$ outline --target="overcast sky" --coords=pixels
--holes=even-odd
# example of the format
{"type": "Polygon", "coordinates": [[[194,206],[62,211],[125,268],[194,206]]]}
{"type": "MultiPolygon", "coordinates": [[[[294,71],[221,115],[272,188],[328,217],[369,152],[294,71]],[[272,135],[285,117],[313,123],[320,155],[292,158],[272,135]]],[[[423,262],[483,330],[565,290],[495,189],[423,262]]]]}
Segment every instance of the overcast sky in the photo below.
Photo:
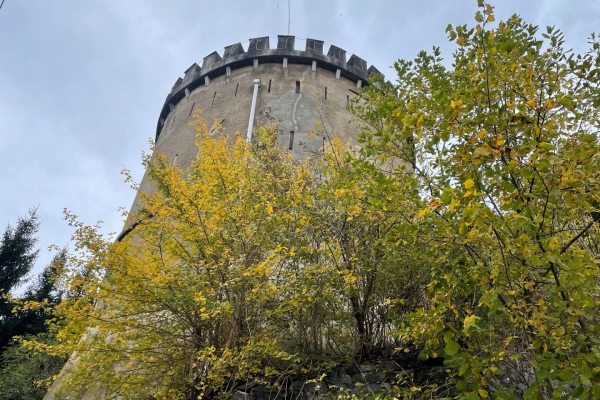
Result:
{"type": "MultiPolygon", "coordinates": [[[[67,208],[89,224],[104,220],[104,232],[120,232],[123,222],[118,207],[129,208],[135,195],[123,181],[120,171],[127,167],[138,180],[142,177],[141,152],[148,149],[148,139],[154,137],[157,119],[164,100],[175,81],[194,61],[201,65],[203,57],[216,50],[221,54],[224,46],[239,42],[261,36],[270,36],[272,48],[277,34],[288,34],[288,0],[95,0],[6,0],[0,11],[0,230],[36,205],[42,221],[39,246],[42,250],[36,272],[52,259],[46,249],[50,244],[69,245],[71,231],[62,218],[62,208],[67,208]]],[[[419,50],[439,46],[448,59],[454,47],[446,41],[446,24],[473,24],[477,0],[381,0],[359,1],[325,0],[291,0],[291,34],[298,37],[325,40],[325,52],[332,43],[359,56],[394,80],[390,67],[398,58],[413,58],[419,50]]],[[[528,21],[542,26],[555,25],[565,32],[567,44],[579,52],[585,51],[589,34],[600,29],[600,0],[496,0],[496,20],[518,13],[528,21]]],[[[304,50],[305,41],[297,39],[296,48],[304,50]]]]}

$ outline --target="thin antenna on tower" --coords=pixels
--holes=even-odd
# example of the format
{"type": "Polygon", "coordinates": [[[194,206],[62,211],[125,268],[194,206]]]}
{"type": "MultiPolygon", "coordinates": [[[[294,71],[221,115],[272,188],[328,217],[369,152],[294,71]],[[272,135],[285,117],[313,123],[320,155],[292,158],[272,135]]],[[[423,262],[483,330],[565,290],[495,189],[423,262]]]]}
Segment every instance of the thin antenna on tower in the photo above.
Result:
{"type": "Polygon", "coordinates": [[[290,4],[290,0],[288,0],[288,33],[287,33],[289,37],[290,31],[290,27],[291,13],[290,4]]]}

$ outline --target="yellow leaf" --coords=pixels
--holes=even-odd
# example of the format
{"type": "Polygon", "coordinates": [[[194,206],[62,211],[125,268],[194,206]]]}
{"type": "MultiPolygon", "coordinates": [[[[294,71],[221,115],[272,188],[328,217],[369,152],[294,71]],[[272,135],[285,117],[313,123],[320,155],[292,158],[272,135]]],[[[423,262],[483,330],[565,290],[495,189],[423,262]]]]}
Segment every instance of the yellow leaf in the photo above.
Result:
{"type": "Polygon", "coordinates": [[[479,389],[478,391],[479,395],[483,398],[485,398],[489,397],[489,393],[485,390],[483,389],[479,389]]]}
{"type": "Polygon", "coordinates": [[[474,315],[469,315],[471,316],[467,316],[464,320],[464,327],[467,328],[468,326],[476,324],[477,320],[480,319],[480,318],[474,315]]]}
{"type": "Polygon", "coordinates": [[[471,179],[468,179],[464,184],[464,185],[466,189],[470,189],[474,186],[475,182],[471,179]]]}
{"type": "Polygon", "coordinates": [[[536,100],[535,99],[531,99],[526,103],[529,108],[535,108],[536,104],[536,100]]]}

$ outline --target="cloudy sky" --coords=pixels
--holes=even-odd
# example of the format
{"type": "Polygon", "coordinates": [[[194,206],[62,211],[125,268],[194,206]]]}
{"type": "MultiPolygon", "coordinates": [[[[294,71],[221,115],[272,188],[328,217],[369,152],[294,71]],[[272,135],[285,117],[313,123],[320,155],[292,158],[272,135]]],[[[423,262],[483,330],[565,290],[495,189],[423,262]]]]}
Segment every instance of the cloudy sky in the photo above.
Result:
{"type": "MultiPolygon", "coordinates": [[[[104,220],[104,232],[118,232],[123,227],[119,207],[129,208],[135,195],[123,181],[120,171],[127,167],[138,180],[144,175],[140,163],[142,151],[147,150],[149,138],[154,137],[158,115],[165,98],[176,79],[192,64],[215,50],[222,53],[223,46],[246,41],[250,38],[269,35],[274,46],[276,34],[286,34],[288,25],[288,0],[84,0],[6,0],[0,11],[0,230],[36,206],[42,221],[39,244],[42,250],[36,270],[40,270],[52,257],[45,249],[51,244],[69,245],[71,231],[62,218],[63,207],[69,209],[87,223],[104,220]]],[[[453,49],[444,31],[447,24],[472,24],[477,0],[372,0],[368,1],[320,0],[291,0],[291,34],[298,37],[325,40],[325,51],[334,44],[365,59],[393,80],[391,65],[399,58],[412,58],[420,50],[439,45],[447,58],[453,49]]],[[[579,52],[585,51],[588,34],[600,28],[600,0],[496,0],[496,20],[518,13],[528,21],[542,26],[555,25],[564,31],[569,45],[579,52]]],[[[304,40],[296,40],[296,48],[304,49],[304,40]]]]}

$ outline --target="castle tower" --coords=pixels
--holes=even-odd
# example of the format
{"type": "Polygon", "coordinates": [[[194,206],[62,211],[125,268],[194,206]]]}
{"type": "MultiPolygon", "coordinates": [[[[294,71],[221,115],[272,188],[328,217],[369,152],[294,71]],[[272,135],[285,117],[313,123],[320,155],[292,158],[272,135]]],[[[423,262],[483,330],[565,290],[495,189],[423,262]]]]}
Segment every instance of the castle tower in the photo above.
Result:
{"type": "MultiPolygon", "coordinates": [[[[289,150],[295,158],[304,158],[312,151],[321,150],[325,138],[306,134],[315,130],[317,121],[329,133],[335,132],[345,143],[355,143],[359,130],[358,124],[348,124],[352,117],[346,106],[350,100],[358,95],[358,89],[366,84],[371,73],[381,74],[374,66],[368,67],[366,61],[356,55],[351,55],[348,60],[344,49],[331,45],[326,55],[323,51],[324,41],[306,38],[305,51],[295,50],[295,36],[278,35],[276,48],[271,48],[269,37],[250,38],[247,51],[240,42],[226,47],[222,56],[215,51],[204,58],[201,66],[194,62],[186,71],[183,78],[178,78],[167,97],[160,113],[155,136],[156,151],[164,154],[185,168],[198,155],[194,143],[196,131],[189,124],[196,109],[203,110],[202,117],[209,127],[215,119],[219,121],[225,133],[231,135],[239,131],[249,139],[257,116],[267,114],[280,122],[279,127],[282,133],[278,143],[289,150]]],[[[141,190],[151,189],[145,178],[141,185],[141,190]]]]}
{"type": "MultiPolygon", "coordinates": [[[[190,124],[195,109],[203,109],[202,117],[209,127],[216,118],[222,126],[225,134],[232,135],[239,131],[250,140],[256,119],[262,112],[279,121],[279,129],[283,131],[278,144],[290,151],[295,158],[302,159],[312,152],[321,150],[324,144],[324,137],[307,134],[315,129],[318,121],[329,134],[334,133],[347,143],[355,143],[360,127],[356,124],[348,124],[352,117],[346,106],[352,98],[358,96],[360,87],[367,84],[371,73],[381,74],[372,66],[367,68],[367,62],[354,54],[347,59],[345,49],[332,45],[325,56],[324,51],[324,41],[306,38],[305,51],[295,50],[295,36],[278,35],[276,48],[271,48],[268,36],[250,39],[246,51],[240,42],[226,47],[222,56],[215,51],[204,58],[201,66],[194,62],[186,71],[183,78],[177,79],[166,99],[160,113],[155,136],[156,151],[165,155],[182,167],[187,167],[198,155],[198,150],[194,144],[196,131],[190,124]]],[[[43,399],[55,399],[55,392],[62,385],[60,376],[43,399]]],[[[104,398],[98,390],[89,390],[81,399],[104,398]]],[[[117,240],[132,232],[135,226],[134,221],[129,221],[117,240]]],[[[140,186],[141,191],[153,190],[149,180],[145,176],[140,186]]],[[[72,357],[60,375],[67,374],[70,367],[76,367],[76,357],[72,357]]],[[[133,212],[139,204],[136,198],[132,207],[133,212]]]]}

